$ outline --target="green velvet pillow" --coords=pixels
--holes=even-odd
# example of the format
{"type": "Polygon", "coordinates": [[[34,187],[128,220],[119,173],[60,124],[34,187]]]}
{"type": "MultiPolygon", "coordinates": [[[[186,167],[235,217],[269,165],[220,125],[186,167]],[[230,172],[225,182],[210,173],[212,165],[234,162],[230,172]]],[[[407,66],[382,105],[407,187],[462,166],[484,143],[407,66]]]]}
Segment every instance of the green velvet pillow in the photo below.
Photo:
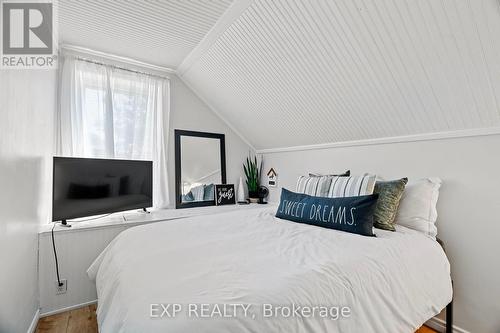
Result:
{"type": "Polygon", "coordinates": [[[374,192],[379,194],[378,202],[377,202],[374,215],[374,227],[386,230],[395,231],[394,223],[401,198],[408,180],[407,178],[401,178],[403,179],[388,181],[377,181],[375,184],[374,192]]]}

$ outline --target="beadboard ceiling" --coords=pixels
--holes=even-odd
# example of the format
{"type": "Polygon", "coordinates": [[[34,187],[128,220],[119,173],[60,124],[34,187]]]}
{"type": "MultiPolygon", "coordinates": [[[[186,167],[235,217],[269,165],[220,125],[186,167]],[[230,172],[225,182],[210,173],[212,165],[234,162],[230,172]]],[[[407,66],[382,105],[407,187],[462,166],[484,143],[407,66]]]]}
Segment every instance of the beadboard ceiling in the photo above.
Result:
{"type": "MultiPolygon", "coordinates": [[[[179,67],[178,74],[203,99],[257,149],[339,142],[500,126],[500,12],[498,0],[292,0],[256,0],[243,7],[239,15],[225,13],[211,32],[191,53],[179,67]]],[[[201,32],[192,34],[194,44],[201,32]]]]}
{"type": "Polygon", "coordinates": [[[186,56],[203,38],[229,6],[233,0],[106,0],[60,0],[59,5],[59,29],[61,42],[119,55],[154,64],[175,69],[186,56]]]}

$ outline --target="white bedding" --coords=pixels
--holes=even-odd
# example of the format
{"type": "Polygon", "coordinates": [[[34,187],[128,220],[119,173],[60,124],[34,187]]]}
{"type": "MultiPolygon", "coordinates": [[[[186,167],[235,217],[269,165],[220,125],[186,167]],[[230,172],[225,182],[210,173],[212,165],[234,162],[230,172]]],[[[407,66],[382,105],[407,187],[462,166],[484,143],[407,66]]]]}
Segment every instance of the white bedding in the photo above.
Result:
{"type": "MultiPolygon", "coordinates": [[[[449,264],[439,244],[420,233],[403,227],[397,227],[396,233],[375,229],[377,237],[367,237],[278,219],[274,217],[276,207],[267,207],[161,222],[132,228],[123,232],[105,249],[88,270],[89,276],[96,281],[98,296],[97,312],[99,328],[101,333],[140,332],[362,332],[410,333],[439,312],[450,302],[452,294],[449,264]],[[275,318],[263,318],[263,304],[309,306],[349,307],[351,316],[335,320],[318,315],[285,317],[287,311],[275,318]],[[229,307],[241,304],[248,306],[246,316],[242,309],[232,318],[221,317],[217,311],[214,318],[195,318],[196,313],[201,314],[201,304],[209,304],[209,314],[218,306],[221,311],[224,303],[229,307]],[[151,304],[178,304],[181,308],[174,318],[151,318],[151,304]],[[198,310],[188,313],[190,303],[196,304],[198,310]]],[[[229,316],[234,312],[229,311],[221,315],[229,316]]]]}

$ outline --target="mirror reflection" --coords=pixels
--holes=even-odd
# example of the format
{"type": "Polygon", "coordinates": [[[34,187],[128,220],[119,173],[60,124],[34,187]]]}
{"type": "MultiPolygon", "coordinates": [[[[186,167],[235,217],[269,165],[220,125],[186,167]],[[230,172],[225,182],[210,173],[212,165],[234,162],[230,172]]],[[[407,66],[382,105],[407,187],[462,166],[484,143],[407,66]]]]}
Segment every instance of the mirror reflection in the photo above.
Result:
{"type": "Polygon", "coordinates": [[[222,183],[220,144],[220,140],[215,138],[211,138],[191,136],[181,136],[181,194],[181,199],[182,203],[189,203],[207,201],[214,201],[214,185],[222,183]]]}

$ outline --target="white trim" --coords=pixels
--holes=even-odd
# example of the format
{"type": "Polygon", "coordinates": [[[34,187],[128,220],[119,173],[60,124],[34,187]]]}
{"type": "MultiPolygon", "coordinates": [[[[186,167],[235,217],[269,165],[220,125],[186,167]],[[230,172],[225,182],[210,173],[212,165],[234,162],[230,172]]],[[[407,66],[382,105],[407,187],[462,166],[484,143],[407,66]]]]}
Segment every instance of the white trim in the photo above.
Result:
{"type": "Polygon", "coordinates": [[[36,329],[38,322],[38,321],[40,317],[40,309],[37,309],[30,325],[27,331],[27,333],[34,333],[36,329]]]}
{"type": "Polygon", "coordinates": [[[164,73],[175,73],[175,70],[171,68],[148,63],[137,60],[130,58],[108,53],[87,48],[68,44],[64,44],[60,46],[60,50],[76,53],[80,55],[89,55],[89,56],[107,59],[112,61],[122,63],[147,69],[164,73]]]}
{"type": "Polygon", "coordinates": [[[383,138],[360,140],[339,142],[288,147],[264,149],[259,149],[255,152],[259,154],[264,154],[299,151],[323,149],[346,147],[374,145],[398,143],[423,141],[440,140],[455,138],[460,138],[480,136],[500,135],[500,127],[491,127],[489,128],[481,128],[451,131],[421,134],[383,138]]]}
{"type": "Polygon", "coordinates": [[[57,314],[61,313],[80,308],[93,304],[95,304],[99,301],[97,299],[92,301],[91,301],[63,308],[54,310],[48,312],[42,313],[39,316],[39,318],[41,318],[57,314]]]}
{"type": "Polygon", "coordinates": [[[205,98],[189,83],[180,76],[178,76],[179,80],[185,84],[202,102],[204,102],[207,107],[224,123],[245,143],[250,147],[252,151],[256,151],[255,147],[251,144],[249,140],[245,139],[247,138],[241,134],[231,123],[227,121],[225,117],[223,117],[209,101],[205,98]]]}
{"type": "Polygon", "coordinates": [[[233,23],[255,0],[239,0],[233,2],[221,16],[211,29],[207,33],[203,39],[199,42],[183,60],[177,68],[177,74],[181,76],[202,56],[204,55],[213,44],[233,23]]]}
{"type": "MultiPolygon", "coordinates": [[[[445,322],[445,321],[439,318],[435,317],[433,317],[425,323],[425,325],[437,331],[438,332],[445,332],[446,327],[445,322]]],[[[453,333],[471,333],[460,327],[453,325],[453,333]]]]}

